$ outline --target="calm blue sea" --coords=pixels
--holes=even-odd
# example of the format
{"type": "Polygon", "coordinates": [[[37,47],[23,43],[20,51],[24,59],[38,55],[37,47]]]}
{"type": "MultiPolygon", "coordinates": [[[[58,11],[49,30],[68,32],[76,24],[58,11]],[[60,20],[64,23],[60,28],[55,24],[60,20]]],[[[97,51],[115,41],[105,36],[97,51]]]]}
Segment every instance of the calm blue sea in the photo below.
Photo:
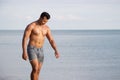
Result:
{"type": "MultiPolygon", "coordinates": [[[[54,52],[49,43],[47,39],[46,39],[44,47],[44,53],[45,57],[39,80],[120,80],[120,30],[54,30],[52,32],[61,56],[59,59],[55,59],[54,52]]],[[[31,68],[29,61],[24,61],[21,56],[22,54],[22,49],[21,45],[22,41],[23,31],[17,30],[1,30],[0,33],[0,80],[30,80],[30,76],[31,68]]]]}

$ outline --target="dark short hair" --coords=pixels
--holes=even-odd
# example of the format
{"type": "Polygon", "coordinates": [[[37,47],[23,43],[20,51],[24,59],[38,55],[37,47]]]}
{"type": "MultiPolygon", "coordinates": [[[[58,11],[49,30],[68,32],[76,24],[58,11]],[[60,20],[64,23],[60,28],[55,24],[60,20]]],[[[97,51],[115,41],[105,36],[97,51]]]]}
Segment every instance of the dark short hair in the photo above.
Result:
{"type": "Polygon", "coordinates": [[[49,13],[46,12],[42,12],[40,16],[40,18],[42,18],[47,17],[45,18],[50,19],[50,17],[49,13]]]}

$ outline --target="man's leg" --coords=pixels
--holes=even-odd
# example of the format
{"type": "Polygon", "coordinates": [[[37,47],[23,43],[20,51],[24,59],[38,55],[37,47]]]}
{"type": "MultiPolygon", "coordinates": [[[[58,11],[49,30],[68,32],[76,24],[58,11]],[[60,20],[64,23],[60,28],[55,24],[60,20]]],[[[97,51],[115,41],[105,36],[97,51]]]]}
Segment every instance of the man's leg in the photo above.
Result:
{"type": "Polygon", "coordinates": [[[39,63],[37,59],[32,59],[34,60],[30,61],[32,68],[31,76],[31,80],[38,80],[38,73],[39,67],[39,63]]]}
{"type": "Polygon", "coordinates": [[[38,68],[37,75],[38,77],[37,78],[39,79],[39,75],[41,70],[42,64],[40,61],[38,64],[38,68]]]}

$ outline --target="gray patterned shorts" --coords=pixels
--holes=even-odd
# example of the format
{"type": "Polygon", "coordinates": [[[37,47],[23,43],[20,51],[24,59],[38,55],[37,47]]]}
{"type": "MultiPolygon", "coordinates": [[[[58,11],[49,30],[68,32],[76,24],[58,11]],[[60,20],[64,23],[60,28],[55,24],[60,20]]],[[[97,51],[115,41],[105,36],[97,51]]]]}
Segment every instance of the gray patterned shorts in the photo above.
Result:
{"type": "Polygon", "coordinates": [[[30,62],[31,61],[34,59],[38,59],[38,61],[43,63],[44,58],[43,49],[44,48],[37,48],[33,46],[29,45],[28,44],[27,51],[30,62]]]}

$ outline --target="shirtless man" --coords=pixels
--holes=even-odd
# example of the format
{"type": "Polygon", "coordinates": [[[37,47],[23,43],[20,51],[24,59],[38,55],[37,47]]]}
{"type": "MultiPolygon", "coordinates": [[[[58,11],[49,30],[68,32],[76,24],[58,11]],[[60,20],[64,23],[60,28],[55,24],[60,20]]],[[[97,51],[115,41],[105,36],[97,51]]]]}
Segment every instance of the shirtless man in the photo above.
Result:
{"type": "Polygon", "coordinates": [[[46,12],[43,12],[40,16],[40,18],[36,21],[33,22],[27,26],[24,32],[24,34],[22,42],[22,46],[23,52],[22,57],[25,61],[26,60],[29,58],[31,66],[32,66],[31,79],[32,80],[38,80],[40,71],[43,63],[44,56],[43,51],[43,47],[42,49],[45,39],[46,36],[55,52],[55,57],[58,58],[59,58],[59,53],[56,46],[55,42],[51,34],[50,28],[46,25],[47,21],[50,19],[50,15],[46,12]],[[27,44],[28,38],[29,39],[28,46],[27,44]]]}

